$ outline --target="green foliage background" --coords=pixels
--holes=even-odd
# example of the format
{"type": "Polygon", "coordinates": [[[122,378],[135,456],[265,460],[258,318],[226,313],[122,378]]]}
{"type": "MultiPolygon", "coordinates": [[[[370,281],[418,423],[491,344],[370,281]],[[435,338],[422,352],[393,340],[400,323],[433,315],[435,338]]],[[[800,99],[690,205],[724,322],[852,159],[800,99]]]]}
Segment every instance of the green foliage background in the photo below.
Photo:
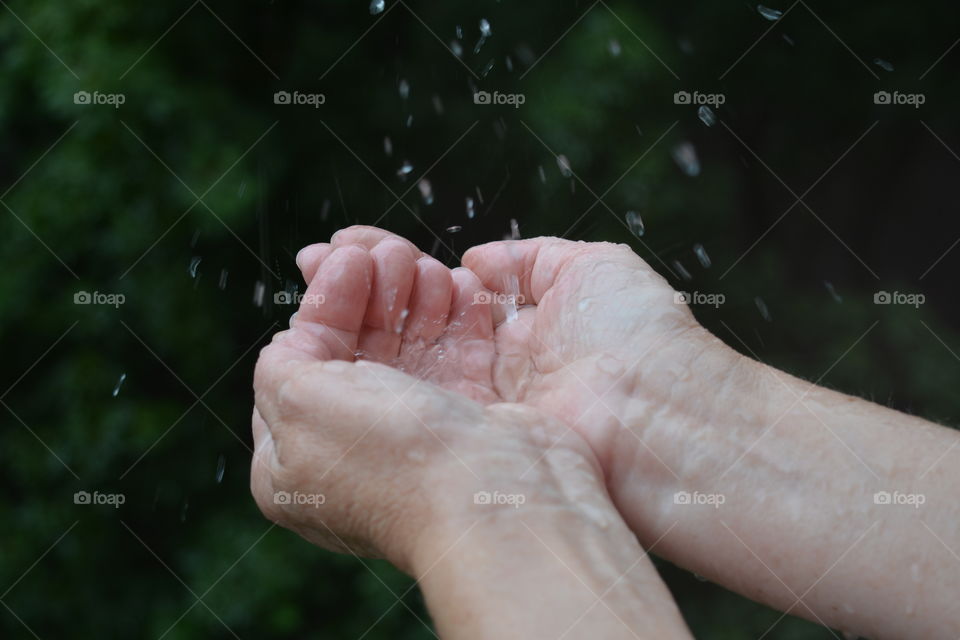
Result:
{"type": "MultiPolygon", "coordinates": [[[[365,3],[258,2],[126,3],[101,0],[8,0],[0,10],[0,257],[0,342],[2,346],[0,632],[3,637],[118,637],[425,638],[427,617],[411,581],[381,562],[325,554],[262,519],[248,494],[250,381],[257,350],[291,313],[273,294],[299,286],[295,252],[350,223],[375,223],[410,237],[452,265],[468,245],[501,238],[516,218],[522,234],[627,242],[679,288],[725,294],[727,305],[695,310],[702,321],[733,346],[801,376],[837,387],[951,425],[957,420],[960,338],[954,282],[960,251],[945,254],[960,234],[955,186],[960,170],[956,78],[958,9],[952,3],[797,3],[779,23],[767,22],[749,3],[670,1],[408,3],[386,0],[387,12],[372,17],[365,3]],[[724,93],[719,123],[708,129],[692,107],[673,104],[678,90],[724,93]],[[404,159],[430,178],[437,199],[428,207],[419,193],[395,174],[404,159]],[[669,151],[684,140],[695,144],[704,170],[696,178],[682,174],[669,151]],[[876,290],[925,293],[928,302],[919,308],[873,305],[876,290]],[[471,94],[476,89],[525,94],[522,108],[475,105],[471,94]],[[127,502],[118,509],[73,504],[77,491],[123,492],[127,502]],[[923,108],[875,106],[873,92],[924,92],[923,108]],[[278,90],[324,93],[323,107],[274,105],[278,90]],[[73,304],[78,290],[124,294],[121,307],[73,304]],[[75,91],[124,94],[122,107],[74,104],[75,91]],[[647,233],[637,239],[623,222],[628,209],[641,212],[647,233]],[[479,19],[489,19],[494,35],[475,54],[479,19]],[[695,242],[704,244],[714,265],[704,270],[691,252],[695,242]],[[578,178],[563,178],[552,153],[565,154],[578,178]],[[463,26],[462,61],[446,49],[463,26]],[[479,191],[476,219],[466,219],[464,201],[479,191]],[[692,283],[679,279],[675,259],[693,274],[692,283]],[[770,322],[759,315],[756,296],[770,309],[770,322]],[[257,282],[264,286],[264,304],[253,304],[257,282]],[[873,64],[874,57],[894,63],[893,73],[873,64]],[[412,87],[406,100],[397,91],[402,78],[412,87]]],[[[759,638],[781,615],[665,564],[662,570],[698,638],[759,638]]],[[[833,637],[814,625],[787,617],[764,636],[772,639],[833,637]]]]}

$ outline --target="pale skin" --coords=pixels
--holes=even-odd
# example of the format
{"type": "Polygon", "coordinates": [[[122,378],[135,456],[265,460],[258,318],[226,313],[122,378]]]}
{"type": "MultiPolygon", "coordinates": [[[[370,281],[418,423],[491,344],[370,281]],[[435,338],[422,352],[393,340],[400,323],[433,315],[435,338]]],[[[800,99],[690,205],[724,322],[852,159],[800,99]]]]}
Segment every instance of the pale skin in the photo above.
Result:
{"type": "Polygon", "coordinates": [[[329,292],[323,304],[302,307],[290,329],[265,350],[257,367],[253,488],[267,516],[324,546],[336,547],[338,535],[357,551],[383,555],[418,578],[442,637],[690,637],[639,543],[671,561],[765,604],[828,626],[872,638],[960,638],[960,509],[953,497],[960,480],[960,439],[954,431],[807,383],[739,355],[700,327],[666,282],[625,246],[543,238],[492,243],[471,249],[463,256],[464,269],[448,270],[404,240],[376,228],[355,226],[301,252],[297,260],[313,293],[329,292]],[[277,508],[271,495],[282,486],[311,487],[329,498],[321,509],[277,508]],[[494,490],[527,496],[523,506],[473,504],[473,492],[494,490]],[[492,304],[472,304],[478,292],[523,296],[516,318],[500,295],[492,304]],[[887,505],[877,492],[893,496],[887,505]]]}

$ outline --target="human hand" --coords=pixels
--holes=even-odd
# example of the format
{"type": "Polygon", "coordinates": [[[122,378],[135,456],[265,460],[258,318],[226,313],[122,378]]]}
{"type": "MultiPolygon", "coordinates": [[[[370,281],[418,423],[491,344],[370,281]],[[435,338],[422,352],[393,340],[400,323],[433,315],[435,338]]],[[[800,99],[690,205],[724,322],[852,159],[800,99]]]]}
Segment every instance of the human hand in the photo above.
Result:
{"type": "MultiPolygon", "coordinates": [[[[636,408],[638,393],[650,398],[648,405],[661,407],[685,405],[740,358],[701,327],[667,282],[625,245],[575,242],[551,238],[536,239],[496,242],[469,249],[462,259],[469,271],[454,269],[454,278],[463,283],[459,306],[450,317],[447,331],[470,327],[469,337],[448,336],[446,349],[408,348],[405,336],[396,358],[383,360],[451,389],[462,390],[466,380],[476,400],[521,402],[562,419],[589,441],[605,468],[609,468],[627,415],[636,408]],[[478,299],[492,304],[471,304],[478,299]],[[437,358],[453,353],[443,361],[437,358]]],[[[355,226],[337,232],[329,244],[313,245],[302,251],[298,259],[307,281],[333,249],[355,244],[381,254],[393,251],[396,281],[409,279],[413,264],[428,260],[414,245],[388,232],[373,227],[355,226]]]]}
{"type": "MultiPolygon", "coordinates": [[[[525,496],[525,517],[534,521],[538,512],[574,511],[609,502],[598,463],[588,444],[558,421],[530,407],[514,404],[476,402],[467,395],[483,397],[485,389],[473,382],[452,384],[465,393],[447,390],[378,362],[353,359],[358,348],[371,357],[390,361],[402,338],[425,332],[441,344],[468,345],[455,356],[471,364],[470,342],[482,331],[492,331],[489,323],[482,328],[443,320],[460,317],[461,297],[471,295],[469,274],[437,269],[429,262],[418,266],[410,281],[397,282],[392,266],[404,244],[386,242],[369,251],[357,245],[331,250],[312,280],[289,330],[280,333],[261,353],[255,373],[254,456],[251,477],[252,491],[264,515],[325,548],[383,557],[414,574],[451,530],[466,530],[469,520],[479,517],[473,497],[477,491],[504,491],[525,496]],[[381,307],[382,296],[395,287],[412,295],[397,293],[393,311],[381,307]],[[389,329],[403,307],[410,309],[402,334],[389,329]],[[447,294],[423,291],[425,282],[447,294]]],[[[465,312],[483,314],[483,306],[465,312]]]]}

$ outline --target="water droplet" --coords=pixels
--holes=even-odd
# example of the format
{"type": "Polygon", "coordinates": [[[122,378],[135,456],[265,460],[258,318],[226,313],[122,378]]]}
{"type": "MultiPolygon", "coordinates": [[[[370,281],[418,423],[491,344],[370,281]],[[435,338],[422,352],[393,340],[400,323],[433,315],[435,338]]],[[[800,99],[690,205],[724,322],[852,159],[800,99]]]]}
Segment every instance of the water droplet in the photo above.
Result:
{"type": "Polygon", "coordinates": [[[482,205],[484,204],[484,199],[481,191],[479,186],[476,186],[475,189],[479,203],[482,205]]]}
{"type": "Polygon", "coordinates": [[[672,263],[674,268],[678,274],[683,280],[688,281],[692,281],[693,278],[691,274],[679,260],[674,260],[672,263]]]}
{"type": "Polygon", "coordinates": [[[219,454],[218,461],[215,479],[217,484],[221,483],[223,479],[225,468],[225,458],[223,454],[219,454]]]}
{"type": "Polygon", "coordinates": [[[495,63],[495,62],[492,58],[484,67],[480,73],[480,77],[486,77],[492,69],[495,63]]]}
{"type": "Polygon", "coordinates": [[[458,225],[454,225],[447,228],[446,231],[449,233],[457,233],[461,231],[462,231],[462,226],[458,225]]]}
{"type": "Polygon", "coordinates": [[[479,28],[482,36],[487,37],[491,36],[492,34],[491,26],[488,20],[484,18],[480,20],[479,24],[479,28]]]}
{"type": "Polygon", "coordinates": [[[842,297],[838,294],[833,284],[828,281],[824,281],[824,285],[831,296],[836,303],[842,303],[843,301],[842,297]]]}
{"type": "Polygon", "coordinates": [[[439,95],[435,94],[432,97],[432,102],[435,112],[439,115],[443,115],[445,111],[444,106],[442,100],[439,95]]]}
{"type": "Polygon", "coordinates": [[[405,124],[406,128],[411,128],[412,126],[413,120],[413,116],[411,113],[407,118],[405,124]]]}
{"type": "Polygon", "coordinates": [[[888,72],[894,72],[894,66],[889,62],[879,58],[877,58],[872,62],[879,67],[888,72]]]}
{"type": "Polygon", "coordinates": [[[255,284],[253,298],[253,304],[258,307],[262,307],[264,300],[266,287],[262,281],[257,281],[255,284]]]}
{"type": "Polygon", "coordinates": [[[122,373],[112,392],[112,397],[117,397],[119,393],[121,386],[126,378],[126,373],[122,373]]]}
{"type": "Polygon", "coordinates": [[[716,115],[712,109],[705,105],[701,105],[698,110],[698,116],[703,123],[708,127],[712,127],[717,121],[716,115]]]}
{"type": "Polygon", "coordinates": [[[406,79],[401,79],[398,86],[398,91],[401,98],[405,100],[409,97],[410,91],[410,85],[406,79]]]}
{"type": "Polygon", "coordinates": [[[402,333],[405,323],[405,322],[409,315],[409,309],[404,308],[400,313],[395,324],[394,329],[395,333],[398,334],[402,333]]]}
{"type": "Polygon", "coordinates": [[[389,157],[393,155],[393,146],[391,138],[388,136],[384,137],[383,146],[385,155],[389,157]]]}
{"type": "Polygon", "coordinates": [[[385,9],[385,0],[372,0],[369,6],[369,10],[371,15],[376,15],[382,13],[385,9]]]}
{"type": "Polygon", "coordinates": [[[695,177],[699,175],[701,171],[701,166],[694,146],[688,142],[682,142],[673,148],[672,153],[673,159],[685,174],[691,177],[695,177]]]}
{"type": "Polygon", "coordinates": [[[219,281],[219,287],[222,291],[226,289],[228,277],[228,273],[227,269],[221,269],[219,281]]]}
{"type": "Polygon", "coordinates": [[[475,215],[475,206],[474,199],[470,197],[465,197],[466,214],[469,219],[473,219],[475,215]]]}
{"type": "Polygon", "coordinates": [[[520,290],[519,289],[519,280],[517,274],[511,274],[505,278],[505,289],[508,294],[505,305],[506,319],[507,322],[512,322],[518,319],[518,309],[516,304],[519,299],[520,290]]]}
{"type": "Polygon", "coordinates": [[[320,215],[321,221],[327,221],[331,207],[331,203],[330,199],[325,199],[321,207],[320,215]]]}
{"type": "Polygon", "coordinates": [[[418,187],[425,205],[431,205],[434,201],[434,197],[431,184],[429,180],[423,179],[418,182],[418,187]]]}
{"type": "Polygon", "coordinates": [[[795,41],[790,36],[786,34],[782,34],[782,37],[785,42],[791,46],[795,46],[795,41]]]}
{"type": "Polygon", "coordinates": [[[200,229],[197,229],[194,233],[191,239],[190,246],[192,248],[196,247],[196,245],[199,239],[201,233],[200,229]]]}
{"type": "Polygon", "coordinates": [[[456,35],[457,39],[462,39],[463,37],[463,30],[461,25],[456,25],[456,35]]]}
{"type": "Polygon", "coordinates": [[[542,165],[538,165],[538,171],[539,177],[542,183],[546,184],[546,177],[544,169],[542,165]]]}
{"type": "Polygon", "coordinates": [[[517,240],[521,239],[518,223],[516,219],[510,219],[511,233],[511,240],[517,240]]]}
{"type": "Polygon", "coordinates": [[[459,41],[451,41],[450,48],[453,54],[458,57],[462,57],[463,52],[463,48],[459,41]]]}
{"type": "Polygon", "coordinates": [[[185,499],[181,506],[180,515],[180,519],[181,523],[185,522],[189,506],[189,500],[185,499]]]}
{"type": "Polygon", "coordinates": [[[608,44],[608,49],[610,53],[613,57],[618,57],[622,52],[621,45],[617,39],[611,39],[608,44]]]}
{"type": "Polygon", "coordinates": [[[639,213],[635,211],[627,211],[625,218],[631,232],[640,238],[645,234],[645,227],[643,222],[639,213]]]}
{"type": "Polygon", "coordinates": [[[705,268],[711,268],[712,263],[705,249],[702,244],[697,243],[693,246],[693,250],[697,258],[701,264],[705,268]]]}
{"type": "Polygon", "coordinates": [[[397,174],[401,179],[405,179],[409,174],[411,174],[414,168],[412,164],[408,161],[404,160],[400,168],[398,169],[397,174]]]}
{"type": "Polygon", "coordinates": [[[509,72],[513,72],[514,67],[513,64],[512,58],[510,56],[506,56],[505,59],[505,65],[507,69],[509,72]]]}
{"type": "Polygon", "coordinates": [[[557,155],[556,161],[559,168],[563,177],[567,178],[571,177],[573,173],[568,158],[564,155],[557,155]]]}
{"type": "Polygon", "coordinates": [[[769,8],[763,5],[758,5],[757,10],[760,14],[762,16],[768,20],[773,21],[779,20],[782,17],[783,13],[782,11],[775,9],[769,8]]]}
{"type": "Polygon", "coordinates": [[[202,259],[201,257],[193,257],[190,264],[189,268],[189,272],[192,278],[196,278],[198,270],[199,265],[202,259]]]}
{"type": "Polygon", "coordinates": [[[755,303],[762,317],[768,322],[772,322],[772,317],[768,308],[765,302],[759,297],[755,297],[755,303]]]}

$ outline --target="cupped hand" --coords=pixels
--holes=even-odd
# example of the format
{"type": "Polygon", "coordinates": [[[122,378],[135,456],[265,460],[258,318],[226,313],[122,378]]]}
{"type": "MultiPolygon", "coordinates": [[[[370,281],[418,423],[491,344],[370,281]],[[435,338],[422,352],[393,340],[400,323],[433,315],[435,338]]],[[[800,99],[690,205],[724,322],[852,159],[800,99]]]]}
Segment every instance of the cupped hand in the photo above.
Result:
{"type": "MultiPolygon", "coordinates": [[[[433,348],[403,337],[393,359],[377,353],[366,354],[452,389],[461,391],[468,380],[475,400],[520,402],[558,417],[586,437],[605,466],[632,400],[644,393],[665,406],[688,385],[677,384],[689,378],[702,351],[725,348],[696,322],[682,298],[626,245],[576,242],[549,237],[490,243],[469,249],[463,257],[464,268],[451,271],[456,281],[463,283],[452,311],[433,348]]],[[[334,248],[358,245],[375,254],[395,254],[402,268],[390,267],[383,258],[377,263],[392,269],[397,282],[409,282],[413,266],[429,262],[432,276],[440,278],[436,262],[423,254],[411,243],[381,229],[359,226],[338,231],[329,244],[310,245],[297,258],[308,281],[334,248]]],[[[371,297],[371,310],[387,305],[387,298],[371,297]]],[[[402,286],[391,285],[389,290],[406,291],[402,286]]],[[[415,298],[409,316],[416,317],[415,298]]]]}
{"type": "Polygon", "coordinates": [[[409,572],[435,532],[438,539],[458,524],[486,514],[473,502],[476,492],[524,494],[527,509],[572,504],[554,480],[558,475],[582,477],[582,487],[602,487],[602,471],[589,445],[558,420],[528,406],[496,401],[489,374],[494,348],[489,306],[466,304],[481,287],[475,276],[466,270],[449,271],[434,260],[413,255],[408,244],[388,238],[371,249],[352,244],[329,250],[310,276],[310,284],[289,330],[279,333],[261,353],[255,372],[254,453],[251,478],[252,491],[264,515],[323,547],[385,557],[409,572]],[[446,390],[426,380],[446,381],[446,390]]]}

